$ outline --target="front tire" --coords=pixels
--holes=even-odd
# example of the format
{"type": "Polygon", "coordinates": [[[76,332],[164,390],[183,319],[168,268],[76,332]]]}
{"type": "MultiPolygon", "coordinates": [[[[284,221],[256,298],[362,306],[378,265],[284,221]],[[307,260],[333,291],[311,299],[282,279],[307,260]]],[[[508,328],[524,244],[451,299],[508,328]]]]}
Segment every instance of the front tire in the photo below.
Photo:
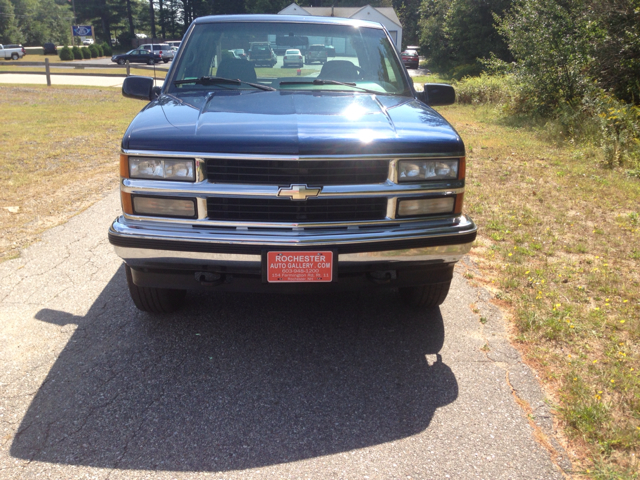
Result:
{"type": "Polygon", "coordinates": [[[19,59],[19,55],[17,53],[13,53],[11,56],[12,60],[17,60],[19,59]]]}
{"type": "Polygon", "coordinates": [[[408,287],[399,288],[399,291],[402,301],[414,307],[429,308],[433,308],[442,304],[445,300],[448,294],[452,280],[446,282],[408,287]]]}
{"type": "Polygon", "coordinates": [[[126,279],[130,295],[136,307],[142,311],[157,314],[170,313],[175,311],[182,306],[186,294],[186,290],[167,289],[148,287],[140,287],[134,284],[132,277],[131,268],[125,264],[126,279]]]}
{"type": "Polygon", "coordinates": [[[124,59],[120,59],[117,61],[118,65],[125,65],[125,61],[124,59]]]}

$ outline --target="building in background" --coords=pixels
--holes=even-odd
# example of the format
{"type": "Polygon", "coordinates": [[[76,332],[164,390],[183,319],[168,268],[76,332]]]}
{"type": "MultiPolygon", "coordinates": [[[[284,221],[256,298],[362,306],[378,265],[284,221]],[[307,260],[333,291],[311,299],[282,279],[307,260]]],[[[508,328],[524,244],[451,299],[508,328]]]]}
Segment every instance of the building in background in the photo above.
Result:
{"type": "Polygon", "coordinates": [[[386,27],[395,43],[397,49],[402,45],[402,27],[399,19],[392,7],[373,7],[369,5],[362,7],[303,7],[293,3],[278,12],[278,14],[289,15],[301,15],[335,17],[374,21],[380,23],[386,27]]]}

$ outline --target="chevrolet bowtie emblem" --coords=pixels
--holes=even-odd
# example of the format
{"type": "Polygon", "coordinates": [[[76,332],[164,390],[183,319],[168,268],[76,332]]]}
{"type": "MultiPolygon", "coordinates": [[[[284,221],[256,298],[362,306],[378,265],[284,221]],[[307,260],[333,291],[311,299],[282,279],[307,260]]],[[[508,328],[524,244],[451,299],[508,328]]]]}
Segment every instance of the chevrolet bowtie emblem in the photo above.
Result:
{"type": "Polygon", "coordinates": [[[320,192],[323,188],[310,188],[305,185],[292,185],[288,188],[280,188],[278,195],[280,197],[290,197],[291,200],[307,200],[308,197],[316,197],[320,192]]]}

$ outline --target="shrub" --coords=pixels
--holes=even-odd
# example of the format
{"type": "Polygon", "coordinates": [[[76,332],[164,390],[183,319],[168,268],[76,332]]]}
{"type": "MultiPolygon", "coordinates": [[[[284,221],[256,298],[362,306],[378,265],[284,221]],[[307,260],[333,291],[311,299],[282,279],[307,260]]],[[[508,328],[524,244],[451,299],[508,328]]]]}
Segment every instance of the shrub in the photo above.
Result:
{"type": "Polygon", "coordinates": [[[73,46],[72,50],[73,58],[77,60],[79,59],[83,59],[83,56],[81,51],[79,47],[77,46],[73,46]]]}
{"type": "Polygon", "coordinates": [[[509,106],[512,103],[515,92],[514,83],[514,77],[510,75],[491,75],[483,74],[478,77],[467,77],[456,84],[456,98],[459,103],[468,104],[485,104],[490,103],[509,106]]]}
{"type": "Polygon", "coordinates": [[[112,49],[106,42],[101,45],[103,50],[103,54],[106,56],[112,56],[112,49]]]}
{"type": "Polygon", "coordinates": [[[465,77],[472,76],[476,76],[480,74],[482,70],[482,65],[478,62],[474,63],[459,65],[453,68],[450,73],[451,77],[457,80],[461,80],[465,77]]]}
{"type": "Polygon", "coordinates": [[[62,61],[69,61],[74,59],[71,49],[67,45],[60,50],[59,56],[62,61]]]}
{"type": "Polygon", "coordinates": [[[91,58],[91,54],[89,49],[87,48],[89,47],[81,47],[80,50],[83,59],[89,59],[91,58]]]}
{"type": "Polygon", "coordinates": [[[93,44],[88,47],[88,48],[91,55],[91,58],[97,58],[99,53],[99,52],[95,44],[93,44]]]}
{"type": "Polygon", "coordinates": [[[98,57],[100,57],[104,56],[104,52],[102,46],[100,44],[96,44],[96,48],[98,52],[98,57]]]}

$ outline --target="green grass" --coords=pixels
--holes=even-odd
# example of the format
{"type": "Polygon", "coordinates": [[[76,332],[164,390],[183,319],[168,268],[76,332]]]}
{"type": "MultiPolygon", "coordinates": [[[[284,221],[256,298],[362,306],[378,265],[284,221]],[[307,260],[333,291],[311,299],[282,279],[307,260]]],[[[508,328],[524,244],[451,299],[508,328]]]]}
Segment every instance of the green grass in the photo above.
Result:
{"type": "Polygon", "coordinates": [[[525,354],[552,392],[559,416],[574,450],[587,456],[584,467],[593,478],[637,478],[638,465],[634,461],[640,454],[640,249],[640,180],[624,176],[620,170],[606,169],[576,153],[581,148],[570,143],[553,143],[545,130],[511,122],[500,109],[489,106],[456,105],[438,109],[460,133],[467,145],[467,186],[464,208],[480,226],[479,240],[472,254],[484,275],[474,277],[473,281],[486,285],[512,312],[516,339],[525,354]],[[616,472],[610,476],[602,476],[596,472],[616,472]]]}
{"type": "Polygon", "coordinates": [[[3,118],[0,141],[0,207],[15,207],[19,207],[19,213],[15,214],[0,208],[0,229],[3,233],[0,245],[0,259],[15,256],[19,249],[30,242],[39,231],[62,222],[71,215],[99,199],[104,189],[114,189],[118,180],[117,163],[121,138],[128,124],[145,103],[124,98],[118,90],[109,88],[59,86],[51,87],[32,85],[24,86],[0,85],[0,109],[3,118]]]}

